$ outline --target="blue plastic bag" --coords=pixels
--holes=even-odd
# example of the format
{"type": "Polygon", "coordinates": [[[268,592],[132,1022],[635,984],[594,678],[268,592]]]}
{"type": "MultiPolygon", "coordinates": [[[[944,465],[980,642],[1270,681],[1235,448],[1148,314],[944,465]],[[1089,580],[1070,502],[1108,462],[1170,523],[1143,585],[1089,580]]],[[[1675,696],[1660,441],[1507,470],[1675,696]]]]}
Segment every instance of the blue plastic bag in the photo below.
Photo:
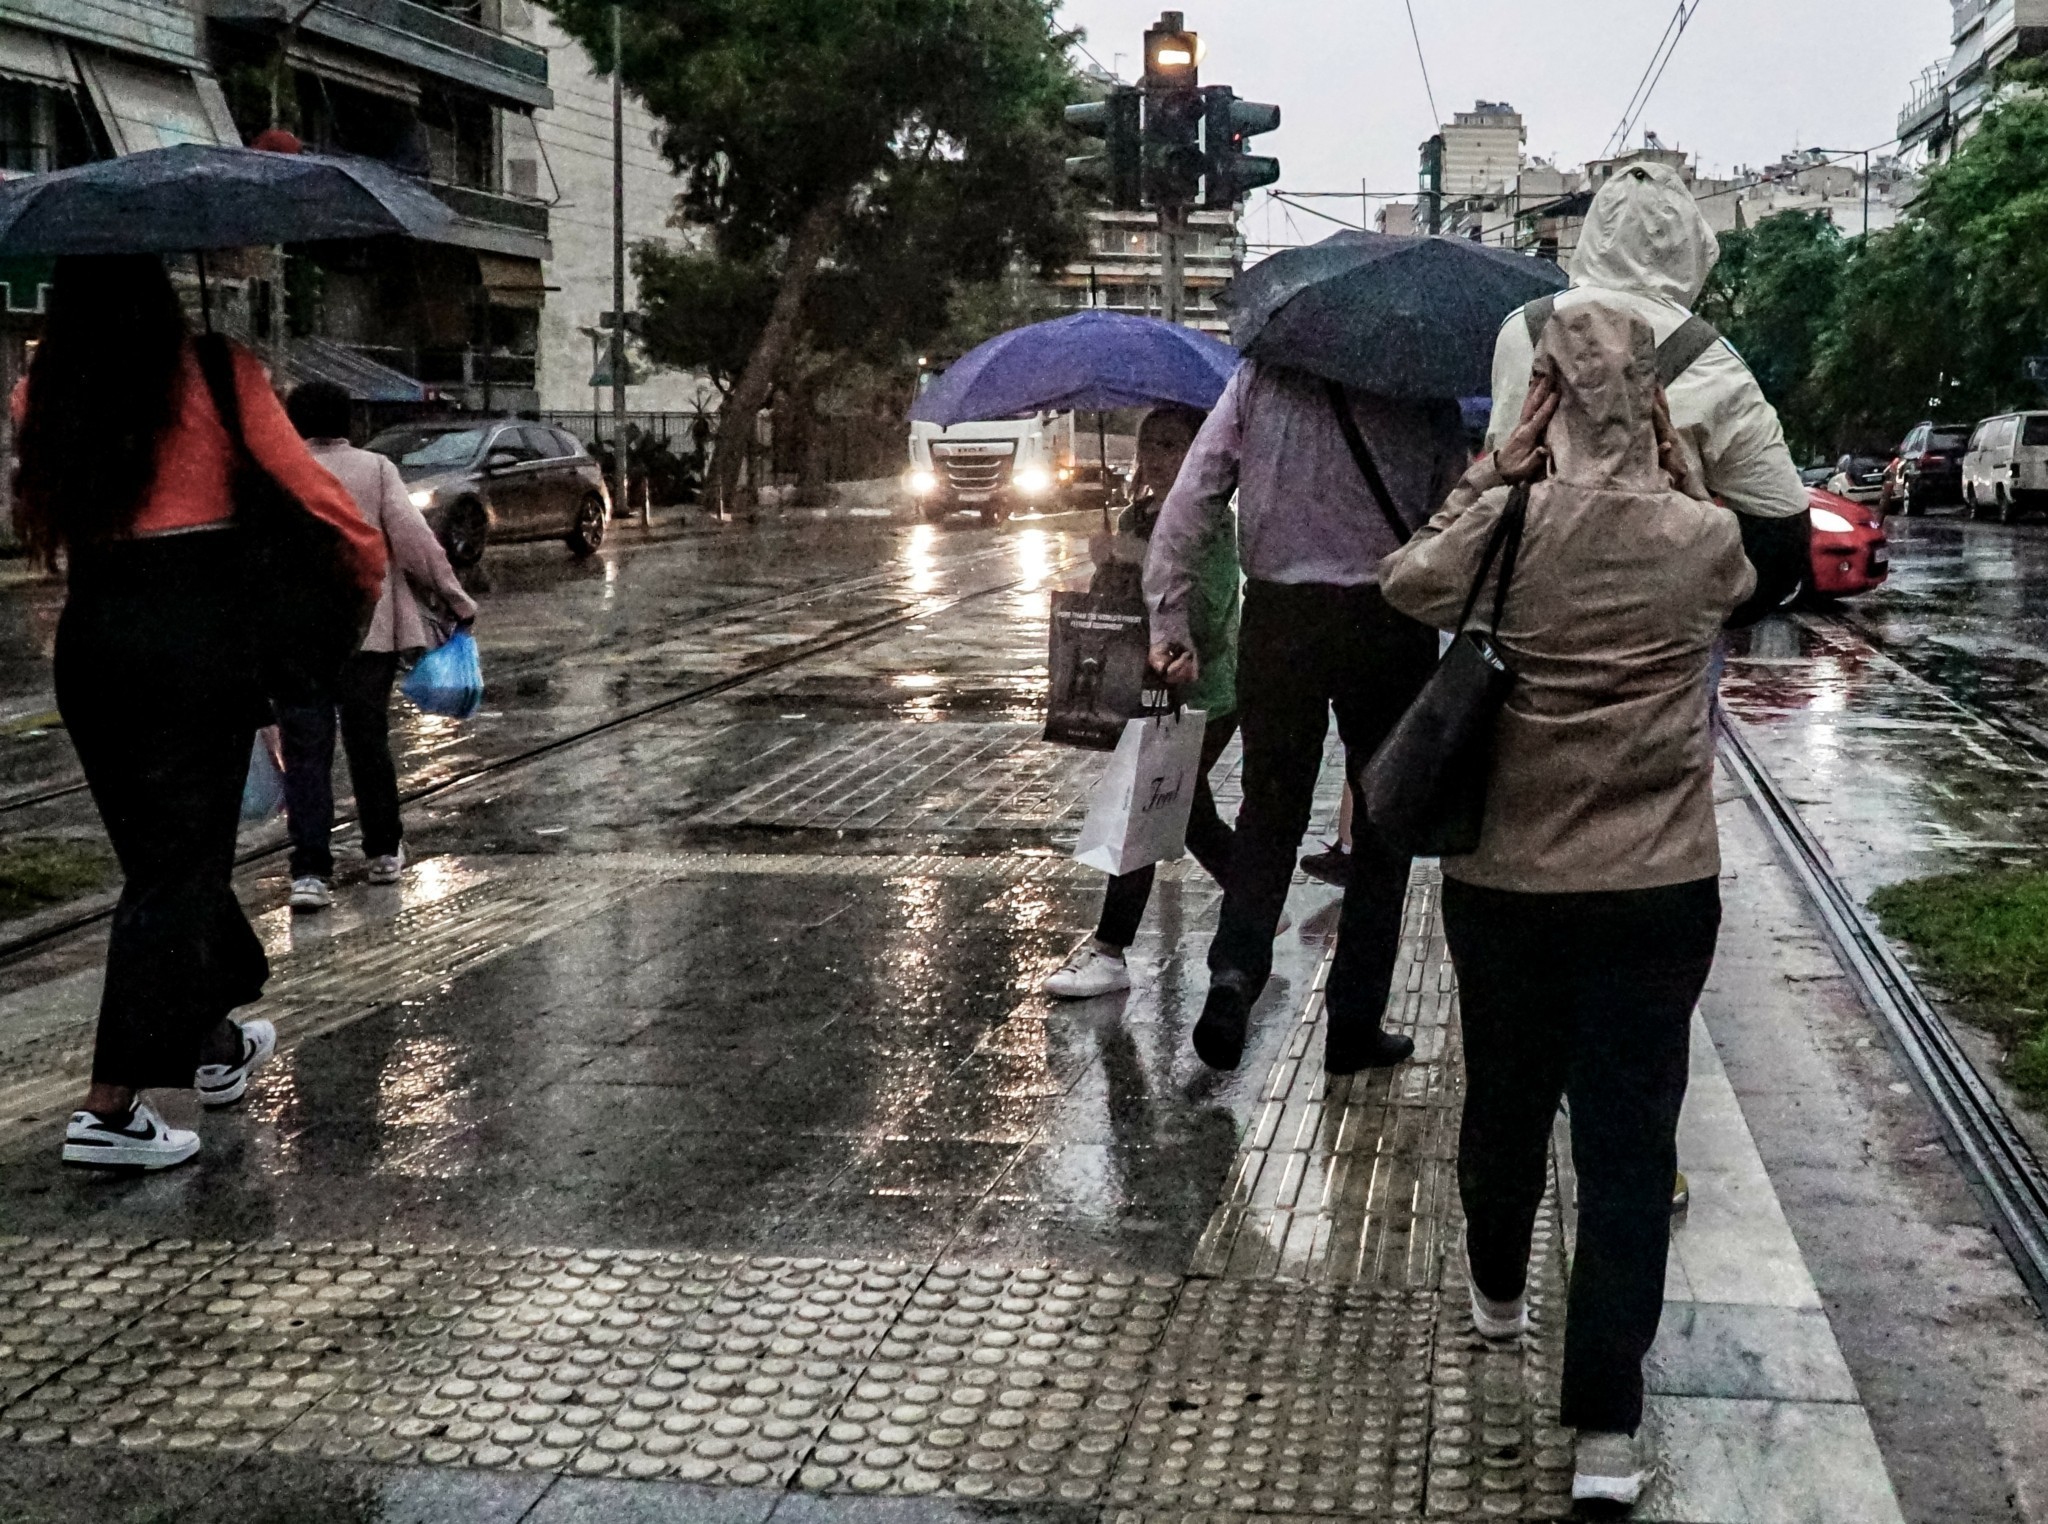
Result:
{"type": "Polygon", "coordinates": [[[273,818],[284,806],[284,778],[278,760],[276,727],[267,727],[256,732],[241,805],[241,818],[244,823],[259,823],[273,818]]]}
{"type": "Polygon", "coordinates": [[[484,689],[479,653],[470,631],[460,629],[443,644],[421,657],[405,680],[401,690],[422,712],[459,720],[474,716],[483,705],[484,689]]]}

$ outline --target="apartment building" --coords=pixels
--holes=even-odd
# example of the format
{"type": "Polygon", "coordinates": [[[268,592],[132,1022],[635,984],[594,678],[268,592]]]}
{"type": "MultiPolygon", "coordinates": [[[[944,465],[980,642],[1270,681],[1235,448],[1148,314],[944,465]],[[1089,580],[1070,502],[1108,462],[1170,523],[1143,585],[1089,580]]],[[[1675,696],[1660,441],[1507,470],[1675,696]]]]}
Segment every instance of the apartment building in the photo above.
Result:
{"type": "MultiPolygon", "coordinates": [[[[1094,308],[1140,315],[1162,315],[1163,257],[1156,215],[1148,211],[1090,211],[1089,249],[1084,256],[1065,267],[1052,283],[1062,305],[1075,310],[1094,308]]],[[[1190,211],[1184,248],[1185,320],[1188,325],[1221,336],[1227,335],[1228,319],[1215,300],[1243,264],[1243,247],[1235,211],[1190,211]]]]}
{"type": "Polygon", "coordinates": [[[2048,53],[2048,0],[1949,0],[1952,10],[1951,53],[1923,68],[1897,121],[1902,152],[1924,149],[1934,159],[1944,159],[1970,134],[1994,92],[1997,71],[2007,60],[2048,53]]]}

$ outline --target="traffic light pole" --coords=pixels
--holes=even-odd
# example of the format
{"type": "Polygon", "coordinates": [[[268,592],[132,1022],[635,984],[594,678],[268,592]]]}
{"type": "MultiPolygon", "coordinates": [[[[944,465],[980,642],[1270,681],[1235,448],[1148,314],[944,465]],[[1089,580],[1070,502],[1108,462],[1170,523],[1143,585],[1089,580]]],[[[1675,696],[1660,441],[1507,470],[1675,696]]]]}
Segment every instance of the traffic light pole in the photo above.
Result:
{"type": "Polygon", "coordinates": [[[1161,269],[1162,315],[1166,321],[1178,324],[1185,320],[1185,257],[1186,213],[1183,207],[1162,205],[1157,212],[1161,252],[1161,269]]]}

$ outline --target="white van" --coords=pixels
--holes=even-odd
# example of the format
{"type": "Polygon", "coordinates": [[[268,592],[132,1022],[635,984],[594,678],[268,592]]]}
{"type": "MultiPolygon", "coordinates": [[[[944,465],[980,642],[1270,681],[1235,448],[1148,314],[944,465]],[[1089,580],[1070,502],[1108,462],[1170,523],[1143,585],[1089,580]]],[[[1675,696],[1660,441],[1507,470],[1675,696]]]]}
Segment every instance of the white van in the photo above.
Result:
{"type": "Polygon", "coordinates": [[[1962,469],[1962,493],[1970,518],[1994,516],[2002,523],[2010,523],[2024,510],[2048,506],[2048,411],[2002,415],[1981,422],[1972,436],[1962,469]]]}

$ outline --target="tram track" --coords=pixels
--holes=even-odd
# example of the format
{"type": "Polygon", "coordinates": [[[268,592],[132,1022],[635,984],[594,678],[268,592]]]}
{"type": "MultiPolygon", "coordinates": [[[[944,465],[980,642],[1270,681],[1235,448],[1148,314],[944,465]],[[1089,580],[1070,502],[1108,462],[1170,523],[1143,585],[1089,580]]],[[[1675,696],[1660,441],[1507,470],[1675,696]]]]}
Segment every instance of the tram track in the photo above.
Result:
{"type": "MultiPolygon", "coordinates": [[[[672,711],[719,697],[760,678],[873,639],[920,620],[935,618],[961,606],[1011,591],[1034,581],[1049,582],[1078,563],[1078,554],[1050,561],[1041,573],[1019,576],[945,597],[918,596],[912,605],[778,650],[755,664],[666,694],[584,726],[400,792],[403,807],[442,796],[672,711]]],[[[690,626],[745,612],[766,613],[777,602],[797,603],[917,581],[935,572],[960,570],[986,561],[1011,559],[1009,546],[983,548],[912,571],[893,571],[862,578],[833,578],[755,600],[743,600],[689,619],[690,626]]],[[[111,918],[114,906],[108,901],[0,941],[0,968],[5,968],[111,918]]],[[[239,851],[234,863],[237,871],[282,855],[291,849],[287,840],[239,851]]],[[[336,830],[354,824],[354,814],[336,814],[336,830]]],[[[665,628],[664,634],[685,628],[685,620],[665,628]]]]}
{"type": "MultiPolygon", "coordinates": [[[[1720,758],[1744,790],[1785,866],[1798,882],[1865,1008],[1881,1024],[1917,1089],[1937,1115],[1951,1150],[1961,1162],[2037,1306],[2048,1313],[2048,1174],[2005,1107],[1891,944],[1842,881],[1825,848],[1761,757],[1743,722],[1731,716],[1721,730],[1720,758]]],[[[2036,728],[1957,697],[1936,679],[1917,671],[1854,622],[1840,615],[1808,616],[1842,629],[1976,719],[2048,763],[2048,743],[2036,728]]]]}

